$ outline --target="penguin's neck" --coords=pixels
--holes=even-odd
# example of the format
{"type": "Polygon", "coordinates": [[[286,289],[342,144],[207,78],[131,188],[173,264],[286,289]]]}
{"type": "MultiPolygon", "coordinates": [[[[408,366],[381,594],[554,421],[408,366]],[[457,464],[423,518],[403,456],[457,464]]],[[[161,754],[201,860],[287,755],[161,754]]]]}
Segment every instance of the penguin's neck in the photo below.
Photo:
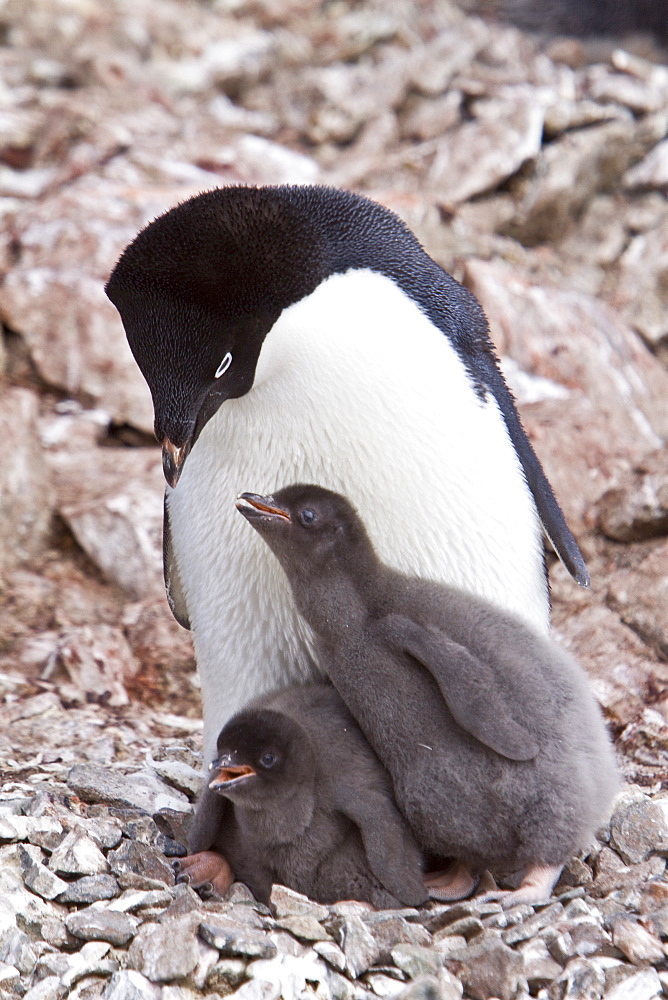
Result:
{"type": "Polygon", "coordinates": [[[300,780],[292,790],[274,804],[268,806],[266,802],[239,805],[235,805],[235,815],[242,834],[253,840],[259,837],[260,841],[267,845],[277,845],[293,842],[295,837],[304,833],[312,822],[315,810],[315,780],[300,780]]]}
{"type": "Polygon", "coordinates": [[[297,608],[317,636],[328,643],[335,642],[355,641],[371,620],[381,614],[384,606],[383,598],[382,577],[375,560],[367,559],[357,566],[354,574],[345,567],[334,565],[325,572],[312,575],[307,579],[291,575],[297,608]]]}

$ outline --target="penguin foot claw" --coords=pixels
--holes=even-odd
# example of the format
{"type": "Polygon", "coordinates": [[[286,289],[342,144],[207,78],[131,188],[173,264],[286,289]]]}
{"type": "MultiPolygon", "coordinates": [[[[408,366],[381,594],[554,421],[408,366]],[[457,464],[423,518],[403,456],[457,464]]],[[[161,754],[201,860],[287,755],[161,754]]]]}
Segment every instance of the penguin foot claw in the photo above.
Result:
{"type": "Polygon", "coordinates": [[[562,866],[531,865],[527,869],[519,887],[514,890],[507,890],[497,889],[483,893],[476,897],[476,901],[484,902],[493,901],[499,902],[504,909],[523,903],[533,905],[544,903],[550,899],[554,887],[562,870],[562,866]]]}
{"type": "Polygon", "coordinates": [[[184,883],[188,884],[205,898],[215,895],[224,896],[234,881],[234,876],[229,864],[223,855],[214,851],[204,851],[184,857],[173,863],[172,867],[175,872],[177,884],[184,883]]]}

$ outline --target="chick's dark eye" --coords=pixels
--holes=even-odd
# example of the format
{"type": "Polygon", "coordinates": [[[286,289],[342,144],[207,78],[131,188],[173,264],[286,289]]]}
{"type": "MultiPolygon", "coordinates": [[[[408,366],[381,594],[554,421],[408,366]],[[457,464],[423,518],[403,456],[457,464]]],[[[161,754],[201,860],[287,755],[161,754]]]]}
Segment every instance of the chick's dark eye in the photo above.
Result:
{"type": "Polygon", "coordinates": [[[260,759],[260,763],[262,767],[268,769],[272,767],[276,762],[276,758],[274,754],[269,752],[265,752],[260,759]]]}
{"type": "Polygon", "coordinates": [[[315,512],[311,509],[306,508],[300,511],[299,518],[301,522],[304,526],[310,526],[317,520],[317,516],[315,512]]]}

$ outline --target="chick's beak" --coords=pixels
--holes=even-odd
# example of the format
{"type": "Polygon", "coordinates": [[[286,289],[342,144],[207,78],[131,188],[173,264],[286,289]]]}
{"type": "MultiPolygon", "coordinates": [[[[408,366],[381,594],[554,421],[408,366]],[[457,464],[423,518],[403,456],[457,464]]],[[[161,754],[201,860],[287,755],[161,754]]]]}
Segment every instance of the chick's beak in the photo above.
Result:
{"type": "Polygon", "coordinates": [[[236,506],[238,511],[248,519],[258,518],[277,521],[283,520],[290,522],[291,518],[289,511],[278,506],[273,497],[244,492],[237,497],[236,506]]]}
{"type": "Polygon", "coordinates": [[[174,488],[177,484],[190,448],[189,442],[181,446],[175,445],[169,438],[165,436],[162,441],[162,456],[163,472],[166,480],[170,487],[174,488]]]}
{"type": "Polygon", "coordinates": [[[223,790],[243,783],[249,778],[256,774],[255,770],[249,765],[237,765],[223,764],[222,761],[215,761],[211,766],[211,770],[216,772],[208,783],[208,787],[213,790],[223,790]]]}

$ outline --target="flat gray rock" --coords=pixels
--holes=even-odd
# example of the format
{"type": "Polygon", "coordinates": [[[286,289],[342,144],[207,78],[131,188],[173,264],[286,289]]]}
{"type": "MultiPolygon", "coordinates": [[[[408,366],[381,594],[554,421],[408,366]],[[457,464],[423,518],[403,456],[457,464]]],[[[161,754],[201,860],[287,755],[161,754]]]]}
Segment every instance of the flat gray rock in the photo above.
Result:
{"type": "Polygon", "coordinates": [[[139,925],[139,921],[128,914],[108,909],[88,907],[83,910],[73,912],[66,918],[65,923],[67,929],[72,935],[87,941],[95,940],[108,942],[113,945],[122,946],[133,938],[139,925]]]}
{"type": "Polygon", "coordinates": [[[121,807],[137,808],[152,815],[162,808],[167,808],[182,812],[191,812],[191,807],[187,797],[165,783],[151,770],[143,769],[128,775],[124,775],[115,770],[90,764],[82,764],[73,766],[68,775],[67,780],[69,787],[86,802],[100,802],[121,807]]]}
{"type": "Polygon", "coordinates": [[[236,926],[231,923],[229,925],[219,924],[212,921],[201,923],[199,932],[204,941],[219,951],[223,956],[241,956],[266,959],[273,958],[277,952],[276,945],[264,935],[249,928],[236,926]]]}
{"type": "Polygon", "coordinates": [[[391,956],[395,965],[404,972],[411,979],[415,979],[425,975],[437,975],[443,964],[442,956],[430,949],[410,944],[401,943],[394,946],[391,951],[391,956]]]}
{"type": "Polygon", "coordinates": [[[59,903],[85,904],[103,900],[113,899],[120,894],[120,889],[117,881],[112,875],[97,875],[85,876],[67,884],[67,888],[56,898],[59,903]]]}

